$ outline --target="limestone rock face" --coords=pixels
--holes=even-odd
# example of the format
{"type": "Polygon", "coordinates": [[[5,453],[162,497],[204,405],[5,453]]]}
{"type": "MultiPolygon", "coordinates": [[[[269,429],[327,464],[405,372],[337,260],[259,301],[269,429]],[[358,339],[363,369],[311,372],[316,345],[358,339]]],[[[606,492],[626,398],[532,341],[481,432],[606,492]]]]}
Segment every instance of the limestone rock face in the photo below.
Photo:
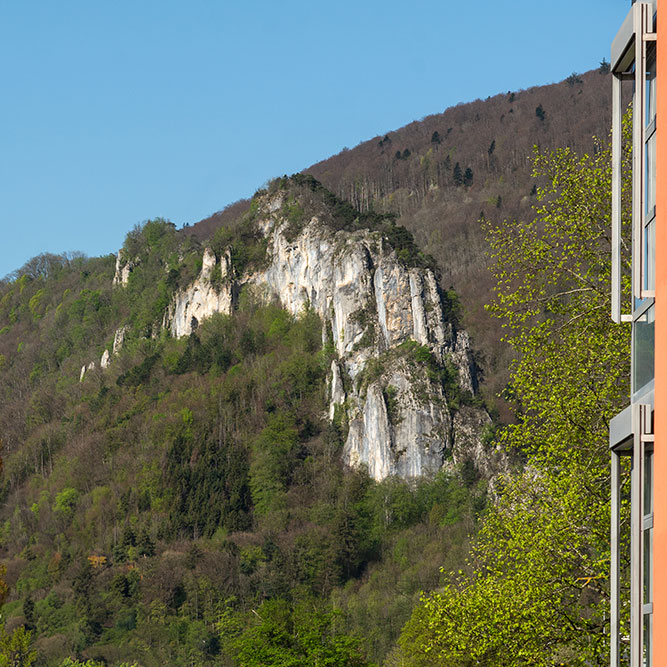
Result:
{"type": "Polygon", "coordinates": [[[91,361],[86,365],[84,364],[81,369],[79,381],[82,382],[86,373],[95,370],[96,366],[95,362],[91,361]]]}
{"type": "Polygon", "coordinates": [[[112,349],[112,353],[114,356],[119,353],[123,345],[129,326],[123,326],[115,331],[113,344],[112,349]]]}
{"type": "Polygon", "coordinates": [[[126,286],[128,282],[130,273],[134,267],[134,263],[127,260],[124,256],[122,250],[119,250],[116,257],[115,274],[113,280],[113,285],[126,286]]]}
{"type": "Polygon", "coordinates": [[[282,203],[280,194],[266,200],[259,224],[268,239],[269,262],[266,269],[247,278],[269,297],[277,296],[285,308],[297,316],[306,306],[318,312],[339,358],[331,364],[329,418],[339,415],[349,427],[343,455],[351,466],[365,466],[376,481],[391,475],[412,478],[436,472],[453,456],[455,437],[462,448],[468,437],[476,448],[489,417],[482,408],[467,407],[465,428],[454,429],[455,410],[447,405],[454,402],[436,376],[447,367],[456,377],[451,381],[469,395],[475,391],[475,372],[467,332],[457,330],[444,318],[442,300],[435,275],[430,269],[405,266],[380,233],[369,231],[332,231],[324,218],[312,217],[296,236],[288,235],[289,224],[281,217],[282,203]]]}
{"type": "Polygon", "coordinates": [[[324,323],[323,339],[334,347],[337,358],[332,362],[329,384],[329,417],[348,429],[343,455],[349,465],[366,467],[376,481],[394,475],[410,479],[435,472],[470,448],[476,465],[485,470],[492,465],[486,458],[481,434],[490,420],[485,410],[468,405],[458,410],[460,395],[474,395],[476,380],[468,335],[446,320],[436,277],[430,269],[405,265],[379,231],[336,231],[327,224],[326,212],[311,216],[296,232],[290,225],[283,192],[262,195],[254,222],[268,241],[266,266],[249,275],[235,276],[229,251],[218,257],[209,249],[205,249],[200,276],[189,286],[177,292],[162,321],[175,337],[191,334],[201,320],[217,312],[230,313],[243,284],[267,300],[278,298],[284,307],[296,317],[307,307],[316,311],[324,323]]]}
{"type": "Polygon", "coordinates": [[[231,260],[228,252],[218,261],[211,249],[205,248],[199,277],[190,285],[177,293],[165,315],[163,325],[169,327],[172,335],[178,337],[190,334],[204,318],[209,317],[214,313],[220,312],[228,314],[231,310],[234,297],[234,283],[231,279],[231,260]],[[219,266],[219,275],[214,277],[214,271],[219,266]]]}
{"type": "Polygon", "coordinates": [[[452,459],[454,463],[461,463],[467,460],[471,461],[480,474],[489,479],[500,473],[509,472],[508,461],[504,452],[499,449],[491,449],[484,441],[485,432],[493,425],[487,412],[464,406],[454,415],[453,428],[454,439],[453,446],[452,459]]]}

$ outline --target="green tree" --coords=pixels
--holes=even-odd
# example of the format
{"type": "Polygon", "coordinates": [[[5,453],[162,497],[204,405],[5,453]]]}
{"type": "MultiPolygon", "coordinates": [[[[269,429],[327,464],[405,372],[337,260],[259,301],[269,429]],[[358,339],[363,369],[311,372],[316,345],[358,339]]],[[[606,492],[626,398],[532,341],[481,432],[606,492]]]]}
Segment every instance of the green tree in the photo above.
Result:
{"type": "Polygon", "coordinates": [[[69,518],[73,513],[77,503],[79,495],[75,488],[66,487],[56,495],[54,506],[54,511],[69,518]]]}
{"type": "Polygon", "coordinates": [[[529,665],[602,665],[608,662],[609,481],[608,421],[627,401],[629,390],[629,328],[611,324],[609,316],[609,226],[610,154],[602,148],[593,155],[576,156],[569,148],[535,156],[534,173],[549,184],[538,192],[542,203],[533,222],[512,221],[488,230],[497,285],[491,311],[506,323],[506,339],[517,355],[511,370],[511,389],[518,402],[519,420],[500,433],[500,443],[527,461],[522,471],[503,479],[501,499],[489,509],[472,550],[468,570],[449,575],[442,590],[423,597],[400,639],[408,664],[501,665],[505,667],[529,665]]]}
{"type": "Polygon", "coordinates": [[[29,667],[34,664],[37,658],[37,652],[32,647],[31,632],[20,626],[11,633],[7,633],[4,628],[0,628],[0,667],[29,667]]]}
{"type": "Polygon", "coordinates": [[[334,667],[373,667],[371,663],[363,656],[358,639],[335,631],[336,613],[324,612],[306,603],[294,607],[282,600],[271,600],[263,603],[254,613],[244,632],[233,641],[233,650],[238,664],[248,667],[264,667],[268,665],[284,667],[295,667],[305,665],[318,665],[334,667]]]}

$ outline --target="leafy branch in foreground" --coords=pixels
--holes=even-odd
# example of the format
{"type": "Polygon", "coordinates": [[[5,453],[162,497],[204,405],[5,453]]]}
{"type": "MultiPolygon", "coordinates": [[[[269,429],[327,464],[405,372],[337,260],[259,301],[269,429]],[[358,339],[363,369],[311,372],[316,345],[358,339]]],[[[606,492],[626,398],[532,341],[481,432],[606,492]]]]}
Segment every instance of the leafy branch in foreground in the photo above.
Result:
{"type": "Polygon", "coordinates": [[[607,440],[608,421],[627,401],[629,386],[629,328],[612,325],[609,316],[609,226],[610,154],[603,146],[592,155],[578,156],[568,148],[534,155],[534,175],[548,184],[539,190],[540,202],[534,221],[506,223],[487,230],[497,287],[490,311],[504,321],[505,339],[517,354],[511,370],[511,391],[518,404],[518,420],[499,434],[500,444],[524,458],[524,469],[503,479],[499,501],[488,510],[465,572],[450,573],[442,590],[424,596],[402,634],[401,645],[408,664],[504,665],[602,665],[608,663],[609,459],[607,440]]]}

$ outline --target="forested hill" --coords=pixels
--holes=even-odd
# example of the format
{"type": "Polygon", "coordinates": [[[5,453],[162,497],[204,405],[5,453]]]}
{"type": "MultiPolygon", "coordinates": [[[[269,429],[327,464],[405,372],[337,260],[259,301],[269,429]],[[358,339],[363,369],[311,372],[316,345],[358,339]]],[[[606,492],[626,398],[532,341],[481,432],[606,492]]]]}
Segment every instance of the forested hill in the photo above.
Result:
{"type": "Polygon", "coordinates": [[[476,393],[467,335],[456,326],[456,301],[438,290],[431,262],[391,216],[357,212],[307,176],[277,179],[254,199],[247,214],[203,243],[162,219],[132,229],[117,257],[37,256],[0,284],[0,417],[3,471],[0,480],[0,666],[13,644],[31,644],[42,665],[72,667],[70,656],[116,666],[135,661],[142,665],[370,665],[390,653],[421,592],[437,586],[440,566],[459,567],[486,496],[485,454],[494,431],[476,393]]]}
{"type": "Polygon", "coordinates": [[[561,146],[594,153],[593,135],[608,135],[608,74],[595,71],[549,86],[509,93],[449,109],[343,152],[295,176],[276,179],[253,197],[181,231],[164,219],[151,220],[130,231],[118,256],[40,255],[0,282],[0,604],[0,663],[57,667],[229,665],[404,665],[473,664],[518,665],[527,646],[532,664],[602,664],[608,614],[604,577],[608,537],[607,422],[625,397],[627,342],[621,329],[610,335],[605,298],[609,155],[602,151],[590,159],[547,152],[561,146]],[[493,252],[512,276],[493,308],[509,325],[520,359],[511,379],[524,419],[504,430],[490,420],[478,383],[466,325],[489,360],[487,396],[505,380],[506,353],[499,347],[500,329],[482,310],[493,292],[481,217],[494,221],[523,217],[526,225],[500,224],[491,234],[493,252]],[[546,290],[547,305],[530,303],[536,281],[549,288],[567,256],[539,254],[547,241],[560,238],[569,233],[561,252],[575,247],[590,270],[564,279],[566,300],[546,290]],[[541,182],[530,179],[533,144],[542,147],[541,170],[549,203],[535,215],[541,182]],[[529,473],[513,472],[505,451],[520,451],[529,473]],[[568,396],[576,411],[552,410],[553,394],[568,396]],[[536,328],[514,311],[543,314],[553,314],[536,328]],[[495,485],[498,469],[511,474],[495,485]]]}
{"type": "MultiPolygon", "coordinates": [[[[463,324],[472,333],[475,347],[487,358],[484,366],[489,384],[487,395],[491,396],[506,382],[507,351],[499,345],[501,324],[484,313],[484,304],[489,302],[492,284],[483,229],[479,222],[482,216],[496,223],[506,219],[531,217],[539,183],[533,179],[531,157],[535,145],[544,150],[567,146],[578,152],[594,151],[594,136],[606,141],[611,127],[610,104],[611,83],[605,65],[581,75],[573,74],[560,83],[508,92],[450,108],[396,130],[385,133],[303,170],[314,176],[329,189],[361,210],[393,211],[399,214],[398,223],[411,230],[419,247],[436,259],[444,287],[454,287],[464,306],[463,324]]],[[[249,204],[241,201],[197,224],[193,230],[204,238],[219,225],[236,217],[249,204]]]]}

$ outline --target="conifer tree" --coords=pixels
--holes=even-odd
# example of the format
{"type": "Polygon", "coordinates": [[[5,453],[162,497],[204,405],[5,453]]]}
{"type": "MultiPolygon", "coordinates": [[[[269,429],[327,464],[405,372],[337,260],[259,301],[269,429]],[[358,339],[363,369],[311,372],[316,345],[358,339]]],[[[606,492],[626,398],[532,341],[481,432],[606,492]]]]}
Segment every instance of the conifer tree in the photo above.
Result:
{"type": "Polygon", "coordinates": [[[453,179],[454,185],[459,186],[463,184],[463,173],[460,166],[460,162],[456,162],[455,166],[454,166],[452,175],[453,179]]]}

